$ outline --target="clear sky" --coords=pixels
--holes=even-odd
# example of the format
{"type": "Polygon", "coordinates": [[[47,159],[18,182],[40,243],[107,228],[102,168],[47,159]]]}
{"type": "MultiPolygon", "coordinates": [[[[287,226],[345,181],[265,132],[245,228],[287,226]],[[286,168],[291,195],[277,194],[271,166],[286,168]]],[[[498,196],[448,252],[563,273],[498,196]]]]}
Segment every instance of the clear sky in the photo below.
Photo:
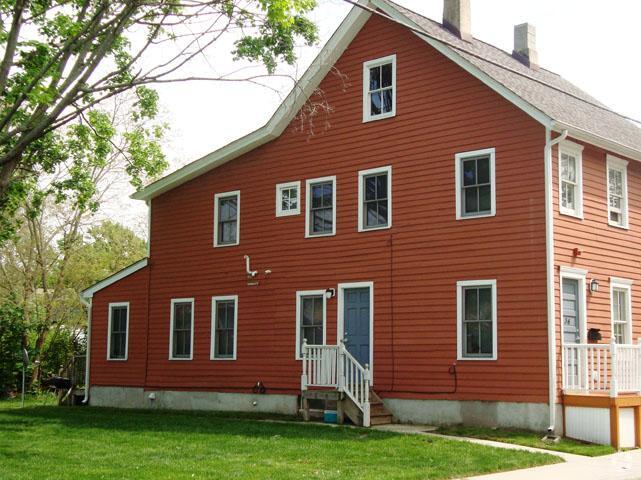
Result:
{"type": "MultiPolygon", "coordinates": [[[[513,45],[513,26],[526,21],[535,24],[537,31],[537,48],[541,66],[560,74],[618,112],[641,120],[641,63],[638,56],[641,43],[641,0],[538,0],[534,1],[496,0],[472,0],[472,32],[475,37],[511,52],[513,45]]],[[[292,86],[290,81],[276,78],[270,85],[278,89],[280,94],[264,87],[243,83],[196,82],[167,84],[158,87],[165,120],[172,128],[166,142],[166,152],[171,163],[170,172],[262,126],[269,118],[292,86]]],[[[295,68],[283,71],[299,77],[340,23],[351,7],[342,0],[318,0],[319,5],[312,15],[320,30],[320,43],[314,47],[299,47],[299,61],[295,68]]],[[[143,202],[127,199],[133,190],[125,184],[111,194],[101,211],[101,216],[113,217],[141,232],[147,219],[146,207],[143,202]]],[[[186,69],[184,75],[205,76],[230,72],[239,67],[231,60],[230,44],[222,44],[186,69]]],[[[441,22],[443,0],[395,0],[401,5],[441,22]]]]}

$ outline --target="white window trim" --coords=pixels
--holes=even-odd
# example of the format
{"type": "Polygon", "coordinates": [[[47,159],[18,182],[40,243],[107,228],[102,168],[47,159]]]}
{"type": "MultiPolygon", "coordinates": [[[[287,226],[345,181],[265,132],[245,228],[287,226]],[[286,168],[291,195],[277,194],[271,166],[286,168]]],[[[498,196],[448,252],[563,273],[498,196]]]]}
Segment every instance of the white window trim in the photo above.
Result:
{"type": "Polygon", "coordinates": [[[456,203],[456,220],[464,220],[490,217],[496,215],[496,193],[495,166],[496,148],[488,148],[479,150],[464,152],[455,154],[455,181],[456,203]],[[490,171],[491,193],[491,208],[490,212],[476,215],[464,215],[462,209],[462,163],[465,159],[485,155],[490,155],[490,171]]]}
{"type": "Polygon", "coordinates": [[[496,279],[490,279],[488,280],[470,280],[457,282],[457,360],[462,361],[496,361],[498,357],[498,328],[497,321],[498,317],[497,312],[497,283],[496,279]],[[484,357],[468,357],[463,355],[463,343],[462,339],[463,331],[463,289],[466,287],[483,287],[486,286],[491,286],[492,290],[492,330],[493,338],[492,349],[493,351],[492,356],[484,357]]]}
{"type": "Polygon", "coordinates": [[[130,306],[130,302],[114,302],[108,304],[108,320],[107,343],[107,361],[128,361],[128,349],[129,327],[130,306]],[[125,350],[125,354],[124,358],[112,358],[111,355],[111,348],[110,350],[111,342],[112,318],[112,307],[123,307],[123,306],[127,308],[126,325],[126,335],[125,350]]]}
{"type": "Polygon", "coordinates": [[[582,166],[582,154],[584,147],[579,144],[565,140],[565,141],[560,142],[558,149],[558,199],[559,211],[561,214],[571,216],[576,218],[583,219],[583,189],[582,166]],[[576,209],[572,210],[562,206],[562,189],[561,166],[561,157],[564,152],[573,156],[576,158],[576,182],[577,186],[576,199],[576,209]]]}
{"type": "Polygon", "coordinates": [[[627,320],[626,325],[626,336],[630,344],[633,343],[632,320],[632,290],[633,280],[615,277],[610,277],[610,298],[611,320],[611,339],[615,338],[614,331],[614,306],[613,302],[615,289],[624,290],[626,291],[627,300],[626,309],[627,320]]]}
{"type": "Polygon", "coordinates": [[[370,384],[374,384],[374,281],[366,281],[360,282],[342,283],[338,284],[337,317],[337,337],[338,341],[344,338],[344,294],[346,289],[359,288],[369,288],[370,292],[370,342],[369,355],[370,361],[369,365],[370,373],[370,384]]]}
{"type": "Polygon", "coordinates": [[[394,54],[376,59],[374,59],[363,63],[363,123],[379,120],[396,116],[396,92],[397,88],[396,81],[396,55],[394,54]],[[369,69],[392,62],[392,110],[386,113],[372,116],[370,113],[369,102],[369,69]]]}
{"type": "Polygon", "coordinates": [[[624,229],[629,229],[628,200],[627,173],[628,161],[618,158],[608,154],[606,157],[606,198],[608,214],[608,224],[614,227],[624,229]],[[623,223],[621,224],[611,221],[610,216],[611,210],[609,198],[610,197],[609,186],[610,169],[619,170],[622,174],[622,211],[623,223]]]}
{"type": "Polygon", "coordinates": [[[194,339],[195,335],[194,328],[194,323],[195,305],[194,298],[171,298],[170,317],[170,324],[169,347],[169,360],[182,361],[188,361],[193,360],[194,348],[194,339]],[[174,319],[174,303],[191,303],[191,334],[190,355],[187,359],[182,357],[176,358],[173,355],[173,341],[174,319]]]}
{"type": "Polygon", "coordinates": [[[230,247],[239,245],[240,239],[240,219],[241,205],[240,190],[231,191],[218,193],[214,195],[214,247],[230,247]],[[237,198],[236,242],[232,243],[218,244],[218,228],[219,206],[219,199],[233,196],[235,195],[237,198]]]}
{"type": "Polygon", "coordinates": [[[276,185],[276,216],[278,217],[291,216],[300,214],[301,196],[301,181],[294,181],[293,182],[281,183],[276,185]],[[282,209],[282,203],[281,194],[282,190],[296,188],[298,193],[297,200],[297,208],[292,210],[284,211],[282,209]]]}
{"type": "Polygon", "coordinates": [[[337,187],[336,176],[329,176],[310,179],[306,179],[306,200],[305,231],[305,238],[313,238],[331,236],[336,235],[336,214],[337,210],[336,197],[337,199],[336,191],[337,187]],[[311,234],[310,230],[311,224],[310,218],[311,210],[311,186],[317,183],[326,182],[330,180],[333,184],[333,188],[332,192],[333,196],[332,200],[333,206],[333,217],[332,226],[333,228],[331,233],[315,234],[311,234]]]}
{"type": "Polygon", "coordinates": [[[587,284],[586,279],[588,274],[588,270],[572,267],[560,266],[559,291],[559,302],[561,325],[561,346],[565,345],[563,330],[563,294],[562,296],[563,279],[565,278],[578,280],[579,298],[579,317],[580,339],[580,343],[587,344],[587,305],[586,294],[587,284]]]}
{"type": "Polygon", "coordinates": [[[229,295],[225,296],[213,296],[211,302],[211,333],[210,356],[210,360],[215,361],[235,361],[237,358],[237,338],[238,330],[237,332],[238,309],[238,295],[229,295]],[[230,301],[230,300],[234,302],[234,336],[233,353],[232,357],[215,357],[216,332],[216,303],[219,301],[230,301]]]}
{"type": "Polygon", "coordinates": [[[392,224],[392,167],[390,166],[380,167],[359,171],[358,176],[358,232],[363,232],[387,229],[391,228],[392,224]],[[368,227],[365,226],[365,220],[363,211],[365,194],[364,189],[364,178],[367,176],[382,173],[387,174],[387,188],[388,196],[387,200],[388,204],[388,222],[386,226],[368,227]]]}
{"type": "Polygon", "coordinates": [[[295,360],[302,360],[300,348],[301,342],[301,298],[307,296],[314,296],[321,295],[323,299],[323,335],[324,345],[328,344],[327,343],[326,329],[327,323],[327,303],[326,290],[316,290],[296,291],[296,333],[295,356],[295,360]]]}

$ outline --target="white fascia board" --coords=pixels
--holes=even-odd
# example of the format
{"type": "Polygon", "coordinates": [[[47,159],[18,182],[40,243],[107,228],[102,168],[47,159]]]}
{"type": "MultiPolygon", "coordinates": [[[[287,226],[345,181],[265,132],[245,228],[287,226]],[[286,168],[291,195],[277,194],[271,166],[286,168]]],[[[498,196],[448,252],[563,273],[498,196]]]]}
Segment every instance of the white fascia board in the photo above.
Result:
{"type": "Polygon", "coordinates": [[[619,143],[589,132],[574,126],[561,122],[554,121],[553,126],[553,130],[557,132],[561,132],[564,130],[568,130],[568,135],[575,139],[580,140],[595,146],[600,147],[608,151],[637,161],[641,161],[641,151],[636,150],[619,143]]]}
{"type": "Polygon", "coordinates": [[[106,278],[81,292],[82,299],[92,298],[95,293],[109,286],[130,275],[147,266],[148,264],[148,258],[144,258],[106,278]]]}
{"type": "MultiPolygon", "coordinates": [[[[370,17],[372,13],[357,7],[353,7],[341,24],[285,99],[267,123],[257,130],[199,159],[134,193],[131,198],[141,200],[149,200],[229,161],[278,137],[294,118],[297,113],[330,70],[370,17]]],[[[361,0],[362,4],[367,6],[370,0],[361,0]]]]}
{"type": "MultiPolygon", "coordinates": [[[[449,59],[513,104],[547,128],[551,128],[552,120],[550,117],[527,102],[511,90],[481,70],[456,52],[456,50],[437,40],[427,35],[429,34],[422,35],[416,32],[412,32],[449,59]]],[[[423,30],[420,26],[398,11],[386,3],[376,0],[371,0],[372,4],[392,18],[418,30],[423,30]]]]}

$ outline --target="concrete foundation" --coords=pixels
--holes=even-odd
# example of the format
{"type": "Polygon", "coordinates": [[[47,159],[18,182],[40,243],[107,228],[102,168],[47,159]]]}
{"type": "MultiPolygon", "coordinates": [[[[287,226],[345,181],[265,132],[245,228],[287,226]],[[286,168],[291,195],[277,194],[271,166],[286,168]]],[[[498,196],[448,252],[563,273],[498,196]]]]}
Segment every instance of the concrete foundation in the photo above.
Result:
{"type": "MultiPolygon", "coordinates": [[[[298,413],[298,399],[297,395],[230,393],[193,391],[145,390],[133,387],[111,387],[93,386],[90,391],[90,404],[94,406],[123,408],[193,410],[260,412],[294,415],[298,413]]],[[[506,427],[521,428],[544,432],[548,429],[548,405],[543,403],[496,402],[440,400],[419,400],[386,398],[382,401],[398,422],[437,425],[462,424],[495,427],[506,427]]],[[[557,405],[557,433],[562,433],[562,407],[557,405]]]]}
{"type": "Polygon", "coordinates": [[[267,394],[263,395],[240,393],[204,392],[159,390],[155,391],[132,387],[112,387],[92,386],[90,392],[90,405],[94,406],[124,408],[142,408],[189,410],[233,411],[252,412],[250,411],[277,413],[295,415],[298,411],[298,398],[294,395],[267,394]],[[149,396],[156,397],[151,400],[149,396]]]}
{"type": "MultiPolygon", "coordinates": [[[[386,398],[384,403],[398,421],[402,423],[411,423],[437,425],[444,425],[461,424],[492,427],[520,428],[543,432],[547,431],[549,419],[548,405],[543,403],[492,402],[480,401],[424,400],[398,399],[386,398]]],[[[557,433],[561,433],[563,424],[562,417],[562,407],[557,405],[557,433]]]]}

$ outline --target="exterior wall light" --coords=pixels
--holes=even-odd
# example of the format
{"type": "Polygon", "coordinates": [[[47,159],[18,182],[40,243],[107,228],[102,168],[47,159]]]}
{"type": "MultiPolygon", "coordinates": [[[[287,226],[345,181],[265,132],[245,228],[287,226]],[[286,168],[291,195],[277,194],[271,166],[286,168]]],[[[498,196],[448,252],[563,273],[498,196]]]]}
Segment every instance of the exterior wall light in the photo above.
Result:
{"type": "Polygon", "coordinates": [[[596,279],[592,279],[589,284],[590,290],[591,293],[595,293],[598,292],[599,287],[599,283],[596,279]]]}
{"type": "Polygon", "coordinates": [[[328,299],[333,298],[336,294],[336,290],[333,288],[327,288],[325,292],[325,297],[328,299]]]}

